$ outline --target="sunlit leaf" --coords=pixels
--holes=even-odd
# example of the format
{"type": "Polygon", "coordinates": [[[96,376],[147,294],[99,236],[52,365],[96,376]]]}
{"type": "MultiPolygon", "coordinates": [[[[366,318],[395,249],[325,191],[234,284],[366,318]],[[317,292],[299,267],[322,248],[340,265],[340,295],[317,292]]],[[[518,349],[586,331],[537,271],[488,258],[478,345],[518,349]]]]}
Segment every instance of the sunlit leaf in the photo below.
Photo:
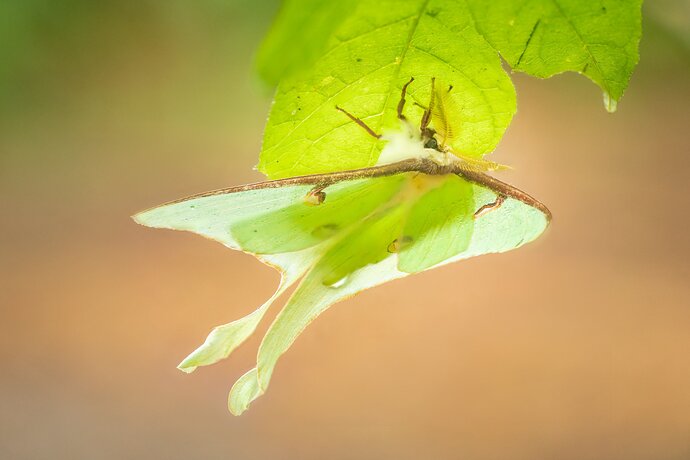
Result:
{"type": "Polygon", "coordinates": [[[641,35],[641,0],[503,0],[499,1],[467,0],[479,31],[501,54],[513,69],[544,78],[567,71],[576,71],[587,76],[602,88],[609,101],[607,108],[611,111],[615,110],[615,103],[621,98],[639,58],[638,46],[641,35]]]}
{"type": "MultiPolygon", "coordinates": [[[[466,155],[478,157],[494,149],[515,112],[515,92],[509,77],[503,70],[497,53],[475,29],[466,3],[444,0],[419,1],[377,0],[359,0],[346,17],[333,31],[327,47],[313,64],[281,80],[266,129],[258,169],[271,178],[276,178],[365,167],[376,163],[383,144],[365,133],[334,108],[339,105],[362,118],[377,132],[387,129],[397,129],[396,110],[402,86],[412,77],[418,78],[409,93],[411,100],[423,105],[429,105],[431,76],[455,86],[462,123],[456,126],[456,141],[466,155]]],[[[297,2],[290,2],[283,11],[284,16],[300,14],[297,2]]],[[[406,109],[412,119],[420,119],[422,109],[410,103],[406,109]]]]}
{"type": "Polygon", "coordinates": [[[257,65],[259,73],[266,82],[275,85],[282,79],[310,66],[329,46],[329,42],[334,39],[333,33],[346,18],[358,0],[341,0],[335,1],[313,0],[285,0],[281,6],[281,12],[265,38],[257,56],[257,65]]]}
{"type": "MultiPolygon", "coordinates": [[[[458,112],[453,123],[453,148],[464,157],[477,159],[492,151],[500,140],[516,109],[515,89],[498,56],[498,51],[513,69],[541,77],[569,71],[581,72],[600,85],[604,92],[607,109],[614,111],[639,57],[637,49],[641,33],[640,0],[498,0],[489,2],[481,0],[350,0],[345,12],[339,5],[337,16],[328,16],[322,11],[329,2],[291,0],[284,5],[273,32],[262,47],[262,71],[272,82],[282,75],[266,130],[258,168],[271,179],[376,165],[384,143],[366,134],[335,109],[336,104],[361,118],[377,133],[398,129],[395,112],[401,88],[412,76],[418,79],[410,89],[411,100],[426,107],[430,100],[430,83],[432,76],[453,87],[453,100],[458,112]],[[308,21],[305,6],[315,8],[317,18],[313,24],[308,21]],[[319,37],[315,42],[302,43],[303,37],[319,37]]],[[[405,109],[412,119],[419,119],[423,108],[409,103],[405,109]]]]}

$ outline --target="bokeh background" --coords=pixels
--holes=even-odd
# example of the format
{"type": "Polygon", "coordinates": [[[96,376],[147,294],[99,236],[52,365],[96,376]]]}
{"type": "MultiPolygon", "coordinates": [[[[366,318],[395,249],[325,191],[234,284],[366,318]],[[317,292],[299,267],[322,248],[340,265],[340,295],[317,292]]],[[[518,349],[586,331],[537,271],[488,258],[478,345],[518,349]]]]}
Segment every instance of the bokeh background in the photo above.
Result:
{"type": "Polygon", "coordinates": [[[278,7],[277,1],[223,0],[62,0],[5,0],[0,3],[0,458],[6,459],[539,459],[678,460],[690,458],[690,49],[688,9],[686,2],[648,1],[640,64],[617,114],[606,114],[598,88],[580,76],[566,75],[543,81],[515,74],[520,109],[495,158],[516,168],[502,177],[544,201],[555,215],[551,228],[539,241],[506,255],[481,257],[385,285],[332,308],[310,326],[279,364],[269,391],[240,419],[226,411],[226,394],[234,380],[252,366],[260,333],[229,360],[186,376],[174,366],[203,340],[211,327],[241,317],[262,302],[275,288],[278,274],[249,257],[193,235],[142,228],[128,218],[136,211],[183,195],[262,179],[254,170],[271,94],[252,74],[252,56],[278,7]]]}

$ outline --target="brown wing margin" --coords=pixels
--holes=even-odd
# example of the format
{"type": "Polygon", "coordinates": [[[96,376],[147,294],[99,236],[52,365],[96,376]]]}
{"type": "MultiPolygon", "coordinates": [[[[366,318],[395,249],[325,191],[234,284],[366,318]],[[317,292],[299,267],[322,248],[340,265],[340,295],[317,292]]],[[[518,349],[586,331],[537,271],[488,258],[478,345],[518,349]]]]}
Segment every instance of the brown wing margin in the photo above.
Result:
{"type": "Polygon", "coordinates": [[[155,207],[156,208],[198,198],[247,191],[298,185],[316,185],[326,187],[332,184],[343,181],[387,176],[407,172],[417,172],[429,175],[455,174],[476,184],[490,189],[495,192],[520,201],[539,210],[547,216],[549,222],[552,217],[551,213],[545,205],[526,193],[510,185],[481,172],[472,172],[463,170],[457,165],[440,165],[428,159],[411,159],[385,165],[353,170],[330,173],[301,176],[277,180],[261,182],[205,192],[169,202],[155,207]]]}

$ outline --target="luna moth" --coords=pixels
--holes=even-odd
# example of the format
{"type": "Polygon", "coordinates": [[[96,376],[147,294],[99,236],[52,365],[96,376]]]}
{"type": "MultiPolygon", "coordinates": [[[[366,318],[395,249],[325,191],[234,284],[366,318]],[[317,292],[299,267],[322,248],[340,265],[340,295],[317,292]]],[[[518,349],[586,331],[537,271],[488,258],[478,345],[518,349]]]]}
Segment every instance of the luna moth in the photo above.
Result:
{"type": "Polygon", "coordinates": [[[382,153],[383,163],[369,168],[267,181],[204,193],[168,203],[136,215],[133,219],[145,226],[189,231],[215,240],[230,248],[251,254],[281,272],[281,281],[274,295],[250,315],[213,329],[203,344],[182,361],[178,368],[186,372],[223,360],[252,334],[270,306],[287,288],[300,282],[266,333],[259,348],[256,367],[244,374],[231,388],[228,399],[229,411],[238,416],[267,389],[277,361],[309,323],[330,306],[363,290],[405,276],[474,256],[511,250],[536,239],[548,225],[551,215],[545,206],[527,194],[486,174],[482,170],[502,169],[501,165],[480,159],[465,158],[451,149],[452,129],[447,120],[448,92],[432,88],[431,102],[424,109],[420,130],[416,132],[403,114],[406,90],[412,79],[403,88],[397,113],[402,125],[401,131],[378,135],[358,118],[341,108],[336,107],[372,135],[388,142],[382,153]]]}

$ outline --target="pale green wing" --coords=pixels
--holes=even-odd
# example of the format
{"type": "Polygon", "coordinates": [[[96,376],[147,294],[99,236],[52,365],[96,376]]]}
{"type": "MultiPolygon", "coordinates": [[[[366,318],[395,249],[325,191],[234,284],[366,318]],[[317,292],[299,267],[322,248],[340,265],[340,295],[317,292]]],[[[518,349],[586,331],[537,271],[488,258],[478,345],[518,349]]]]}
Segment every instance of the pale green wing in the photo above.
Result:
{"type": "Polygon", "coordinates": [[[258,367],[250,371],[237,381],[231,390],[228,401],[229,409],[232,413],[238,415],[248,408],[249,404],[266,390],[277,359],[287,350],[305,327],[323,311],[335,303],[368,288],[407,275],[397,270],[395,259],[388,250],[391,243],[400,235],[408,207],[403,202],[387,206],[352,227],[350,231],[333,244],[307,275],[281,312],[262,342],[258,357],[258,367]]]}
{"type": "Polygon", "coordinates": [[[330,183],[328,177],[307,184],[288,180],[279,188],[272,182],[212,192],[171,203],[139,214],[134,218],[138,223],[152,227],[190,231],[218,241],[229,247],[254,254],[265,263],[275,267],[281,272],[281,282],[274,294],[256,310],[244,317],[213,329],[203,344],[183,360],[178,367],[185,372],[192,372],[199,366],[212,364],[227,357],[253,333],[269,307],[286,289],[297,281],[320,257],[327,248],[317,245],[347,230],[351,224],[362,220],[397,193],[405,181],[403,174],[380,177],[376,180],[356,178],[330,183]]]}
{"type": "Polygon", "coordinates": [[[298,254],[274,256],[266,256],[259,258],[265,263],[278,268],[281,273],[281,279],[278,287],[272,296],[255,311],[239,319],[226,324],[215,327],[209,334],[203,344],[184,359],[178,366],[180,370],[190,373],[200,366],[213,364],[227,357],[249,337],[251,336],[267,311],[275,300],[301,277],[309,267],[317,251],[306,250],[298,254]]]}
{"type": "Polygon", "coordinates": [[[264,393],[260,388],[258,379],[257,368],[255,367],[239,378],[232,387],[228,395],[228,410],[234,415],[240,415],[249,407],[250,403],[264,393]]]}
{"type": "MultiPolygon", "coordinates": [[[[515,249],[534,240],[543,233],[550,221],[551,216],[546,208],[529,205],[522,201],[511,196],[507,196],[502,204],[495,209],[474,218],[474,228],[470,245],[465,251],[445,261],[441,265],[475,256],[493,253],[500,253],[515,249]]],[[[473,183],[475,207],[478,211],[481,207],[493,204],[501,195],[492,190],[473,183]]]]}
{"type": "MultiPolygon", "coordinates": [[[[241,189],[215,192],[168,204],[137,214],[134,218],[136,222],[151,227],[190,231],[215,240],[233,249],[243,250],[242,244],[232,234],[231,228],[247,219],[258,218],[266,213],[278,212],[296,202],[300,202],[314,185],[299,185],[285,188],[241,189]]],[[[182,361],[178,367],[185,372],[192,372],[199,366],[212,364],[227,357],[252,334],[270,306],[286,289],[300,278],[310,266],[314,257],[311,253],[319,250],[309,249],[298,254],[265,256],[259,257],[263,262],[275,267],[281,272],[281,281],[275,293],[263,304],[249,315],[224,325],[218,326],[213,329],[203,344],[182,361]]]]}
{"type": "MultiPolygon", "coordinates": [[[[542,205],[509,186],[500,186],[495,190],[455,175],[439,177],[440,185],[424,191],[407,203],[390,206],[362,223],[331,248],[305,277],[267,332],[260,347],[257,367],[246,374],[233,386],[229,398],[229,409],[237,416],[247,409],[252,401],[265,392],[279,357],[286,352],[306,326],[330,306],[363,290],[430,267],[477,255],[504,251],[516,248],[533,240],[547,227],[551,215],[542,205]],[[409,241],[399,254],[389,250],[391,237],[403,238],[408,231],[418,237],[409,241]],[[441,208],[441,204],[458,206],[456,213],[441,208]],[[405,232],[397,233],[402,228],[401,220],[406,220],[405,232]],[[490,208],[500,198],[504,199],[501,204],[490,208]],[[334,267],[344,267],[334,273],[334,267]]],[[[504,184],[492,180],[491,185],[504,184]]]]}
{"type": "Polygon", "coordinates": [[[399,269],[405,272],[412,273],[423,271],[459,254],[468,248],[473,232],[475,207],[473,185],[468,181],[456,175],[444,176],[440,184],[419,198],[412,206],[400,240],[399,269]]]}
{"type": "Polygon", "coordinates": [[[241,377],[231,389],[228,400],[229,410],[236,415],[243,413],[252,401],[265,392],[277,360],[291,345],[304,328],[322,312],[332,305],[367,288],[408,275],[397,270],[395,259],[388,250],[390,243],[396,239],[401,232],[407,205],[399,203],[384,208],[356,225],[329,249],[306,276],[286,305],[264,338],[258,354],[258,366],[241,377]]]}
{"type": "MultiPolygon", "coordinates": [[[[259,349],[257,369],[245,375],[246,379],[237,382],[230,391],[231,412],[238,415],[248,407],[251,401],[265,392],[278,359],[290,346],[311,321],[332,305],[364,290],[407,275],[397,269],[397,261],[395,257],[387,257],[376,263],[365,266],[350,274],[344,282],[336,287],[324,285],[324,277],[328,277],[332,260],[324,259],[321,270],[315,269],[307,275],[269,329],[259,349]],[[250,375],[257,379],[252,380],[250,375]]],[[[339,251],[330,255],[336,259],[340,257],[339,251]]]]}
{"type": "Polygon", "coordinates": [[[256,188],[249,186],[239,187],[211,192],[172,202],[140,213],[134,216],[135,222],[150,227],[189,231],[216,240],[233,249],[244,250],[231,232],[231,228],[249,219],[257,218],[268,213],[276,212],[304,200],[305,196],[313,189],[314,185],[306,184],[298,184],[290,187],[268,187],[256,188]]]}
{"type": "Polygon", "coordinates": [[[259,351],[256,368],[243,375],[231,389],[227,405],[234,414],[242,413],[254,399],[265,392],[277,361],[309,323],[328,307],[367,288],[429,268],[471,256],[513,249],[536,238],[547,226],[550,216],[545,207],[524,193],[482,174],[458,170],[455,166],[441,167],[427,160],[416,160],[356,171],[275,181],[208,193],[166,205],[134,216],[138,223],[154,227],[188,230],[219,241],[229,247],[254,253],[261,260],[279,269],[283,276],[278,290],[264,305],[246,317],[213,330],[204,344],[179,365],[185,371],[223,359],[252,333],[270,305],[284,290],[302,276],[303,280],[267,332],[259,351]]]}
{"type": "Polygon", "coordinates": [[[347,229],[352,223],[360,221],[394,196],[400,189],[404,181],[402,174],[393,176],[381,177],[374,181],[366,179],[339,182],[323,188],[316,187],[310,197],[298,201],[286,207],[278,209],[270,209],[258,216],[250,216],[234,225],[231,231],[243,250],[255,254],[276,254],[295,251],[313,246],[347,229]]]}
{"type": "Polygon", "coordinates": [[[402,204],[397,204],[390,207],[385,207],[381,210],[367,219],[358,223],[349,234],[342,236],[321,259],[313,270],[314,276],[320,276],[321,284],[331,288],[337,288],[348,283],[349,276],[364,267],[375,264],[391,256],[390,244],[397,239],[401,233],[407,207],[402,204]]]}

